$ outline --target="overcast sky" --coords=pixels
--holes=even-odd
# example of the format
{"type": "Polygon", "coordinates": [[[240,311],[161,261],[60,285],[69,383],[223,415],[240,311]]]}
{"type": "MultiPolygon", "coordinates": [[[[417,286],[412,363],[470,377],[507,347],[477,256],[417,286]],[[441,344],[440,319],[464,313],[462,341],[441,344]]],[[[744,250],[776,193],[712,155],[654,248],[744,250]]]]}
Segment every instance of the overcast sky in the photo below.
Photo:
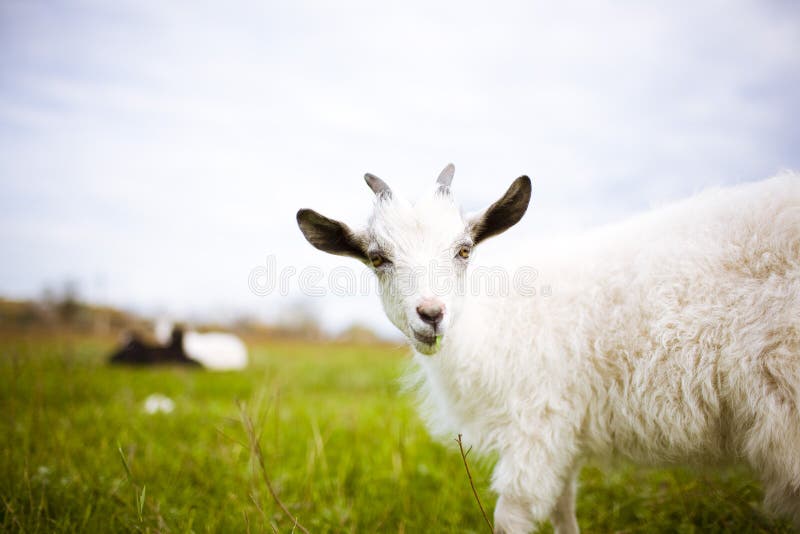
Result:
{"type": "Polygon", "coordinates": [[[77,281],[84,296],[142,311],[173,312],[179,317],[228,318],[244,312],[272,319],[299,301],[314,309],[332,330],[359,320],[391,333],[375,296],[309,298],[291,286],[289,295],[255,296],[248,288],[248,273],[274,256],[277,267],[363,268],[351,260],[322,255],[304,241],[293,220],[298,207],[311,207],[356,225],[365,221],[372,197],[361,176],[372,171],[409,197],[429,186],[446,162],[456,163],[455,191],[469,211],[490,203],[521,173],[534,178],[534,199],[528,217],[507,235],[485,244],[482,261],[531,238],[606,223],[713,185],[763,179],[784,168],[800,168],[800,12],[793,2],[492,2],[470,3],[288,2],[218,3],[145,1],[43,2],[3,0],[0,11],[0,296],[30,297],[69,278],[77,281]]]}

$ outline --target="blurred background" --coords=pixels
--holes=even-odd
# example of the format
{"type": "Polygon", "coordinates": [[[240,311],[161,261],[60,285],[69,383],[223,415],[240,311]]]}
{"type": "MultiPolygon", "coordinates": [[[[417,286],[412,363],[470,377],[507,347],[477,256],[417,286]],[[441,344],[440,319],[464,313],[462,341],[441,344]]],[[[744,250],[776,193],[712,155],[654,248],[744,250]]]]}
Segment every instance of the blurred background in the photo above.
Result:
{"type": "Polygon", "coordinates": [[[0,296],[20,300],[70,292],[84,301],[150,315],[216,323],[243,320],[277,323],[289,314],[313,317],[324,331],[336,334],[357,322],[387,336],[395,335],[373,295],[311,297],[303,294],[294,278],[284,294],[256,295],[248,286],[249,273],[273,257],[278,268],[361,266],[351,260],[328,257],[309,247],[296,228],[295,210],[308,206],[357,226],[365,221],[372,199],[361,175],[372,171],[412,198],[430,185],[446,162],[456,163],[455,191],[467,210],[479,209],[497,198],[516,175],[527,174],[534,178],[534,199],[528,217],[501,241],[486,243],[483,259],[531,238],[608,222],[713,185],[758,180],[800,163],[800,9],[794,1],[659,3],[504,2],[490,5],[348,2],[334,6],[324,2],[36,2],[5,0],[0,9],[0,296]]]}
{"type": "MultiPolygon", "coordinates": [[[[454,441],[432,441],[400,381],[410,358],[367,283],[341,295],[325,284],[334,268],[345,266],[360,281],[371,274],[355,260],[325,255],[309,246],[295,225],[295,211],[306,206],[355,226],[366,222],[373,196],[361,177],[371,171],[410,198],[429,188],[448,161],[457,165],[453,190],[468,212],[494,202],[521,173],[534,178],[533,202],[525,218],[501,238],[482,244],[474,260],[489,265],[512,250],[547,255],[535,240],[607,223],[713,186],[760,180],[787,168],[800,170],[800,4],[788,0],[683,2],[295,2],[72,1],[0,0],[0,414],[0,532],[296,532],[294,520],[281,512],[266,487],[265,477],[301,525],[318,532],[477,532],[485,530],[454,441]],[[187,354],[210,370],[193,372],[188,365],[130,368],[106,365],[115,350],[128,362],[141,358],[187,364],[187,354]],[[310,268],[323,275],[313,294],[300,286],[299,275],[310,268]],[[170,336],[167,320],[189,327],[184,337],[170,336]]],[[[589,465],[581,472],[577,519],[586,532],[790,532],[760,511],[761,487],[746,470],[646,469],[623,464],[610,469],[589,465]]],[[[495,505],[489,486],[493,458],[472,457],[473,478],[488,511],[495,505]]]]}

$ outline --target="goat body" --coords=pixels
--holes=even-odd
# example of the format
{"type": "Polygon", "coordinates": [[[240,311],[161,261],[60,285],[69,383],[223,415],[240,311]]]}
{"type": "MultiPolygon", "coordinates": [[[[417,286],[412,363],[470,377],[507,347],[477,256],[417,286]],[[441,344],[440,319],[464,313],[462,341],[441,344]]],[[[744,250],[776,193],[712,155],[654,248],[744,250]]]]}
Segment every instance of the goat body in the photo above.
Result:
{"type": "MultiPolygon", "coordinates": [[[[557,532],[577,532],[574,503],[575,476],[584,459],[618,457],[650,465],[744,461],[754,469],[764,484],[767,505],[800,525],[800,176],[790,173],[762,182],[706,191],[692,198],[581,236],[539,248],[544,257],[524,263],[537,269],[547,294],[471,294],[457,300],[445,294],[440,308],[450,314],[431,328],[445,337],[433,349],[409,336],[415,348],[415,370],[408,380],[417,387],[422,413],[432,434],[448,438],[460,433],[479,449],[500,454],[491,485],[500,496],[495,513],[497,531],[525,532],[549,515],[557,532]]],[[[409,254],[381,243],[390,236],[393,244],[400,241],[384,218],[371,224],[363,240],[391,251],[394,277],[409,254]]],[[[400,328],[415,335],[420,324],[399,297],[383,297],[387,313],[400,328]]],[[[483,214],[480,225],[496,224],[495,206],[508,207],[508,194],[483,214]]],[[[464,221],[474,237],[476,222],[464,221]]],[[[320,234],[306,233],[318,243],[320,234]]],[[[427,234],[416,239],[423,247],[427,234]]],[[[378,207],[376,218],[388,208],[378,207]]]]}

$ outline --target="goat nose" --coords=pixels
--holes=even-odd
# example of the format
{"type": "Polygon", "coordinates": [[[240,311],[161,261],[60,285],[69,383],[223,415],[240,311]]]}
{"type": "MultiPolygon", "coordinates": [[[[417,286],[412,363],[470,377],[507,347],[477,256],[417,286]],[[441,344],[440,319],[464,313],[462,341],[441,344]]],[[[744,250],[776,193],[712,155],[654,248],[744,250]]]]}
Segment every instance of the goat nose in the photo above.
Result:
{"type": "Polygon", "coordinates": [[[438,301],[426,299],[422,301],[416,309],[417,312],[422,321],[434,327],[442,320],[444,311],[444,304],[438,301]]]}

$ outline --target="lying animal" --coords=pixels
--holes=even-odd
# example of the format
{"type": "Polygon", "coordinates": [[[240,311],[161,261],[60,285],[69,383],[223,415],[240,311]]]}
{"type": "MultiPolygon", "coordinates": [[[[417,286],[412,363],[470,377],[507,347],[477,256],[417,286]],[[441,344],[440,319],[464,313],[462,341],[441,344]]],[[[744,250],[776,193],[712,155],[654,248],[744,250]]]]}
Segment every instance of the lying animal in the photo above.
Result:
{"type": "Polygon", "coordinates": [[[183,331],[177,328],[172,331],[170,342],[164,346],[149,345],[134,335],[125,345],[109,359],[112,364],[148,365],[163,364],[173,364],[201,367],[198,362],[188,357],[183,348],[183,331]]]}
{"type": "MultiPolygon", "coordinates": [[[[207,369],[221,371],[246,369],[248,363],[248,352],[245,343],[236,335],[223,332],[198,332],[190,330],[183,333],[183,345],[185,353],[191,358],[197,361],[207,369]]],[[[173,329],[172,323],[163,318],[156,322],[155,335],[160,342],[166,343],[170,333],[173,329]]]]}

